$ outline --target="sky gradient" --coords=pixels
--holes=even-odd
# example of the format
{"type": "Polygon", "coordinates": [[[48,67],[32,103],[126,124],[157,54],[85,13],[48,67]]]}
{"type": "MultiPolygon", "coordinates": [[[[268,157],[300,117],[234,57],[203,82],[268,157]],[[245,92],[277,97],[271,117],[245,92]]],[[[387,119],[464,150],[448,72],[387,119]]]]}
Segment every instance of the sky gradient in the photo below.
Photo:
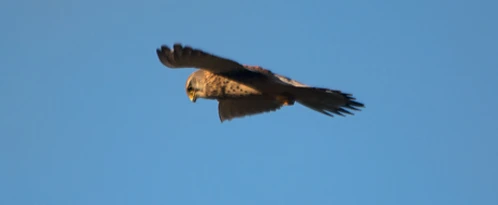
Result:
{"type": "Polygon", "coordinates": [[[0,204],[14,205],[203,204],[229,205],[368,204],[391,205],[498,205],[498,96],[498,52],[497,1],[428,0],[408,1],[383,0],[323,1],[300,1],[156,0],[142,1],[6,0],[0,7],[0,163],[0,204]],[[367,107],[354,116],[330,118],[299,105],[284,108],[280,111],[219,123],[216,101],[198,100],[196,104],[189,101],[184,90],[185,80],[194,69],[172,70],[165,67],[157,60],[155,49],[164,44],[170,45],[178,41],[245,64],[259,65],[307,84],[341,90],[352,94],[367,107]]]}

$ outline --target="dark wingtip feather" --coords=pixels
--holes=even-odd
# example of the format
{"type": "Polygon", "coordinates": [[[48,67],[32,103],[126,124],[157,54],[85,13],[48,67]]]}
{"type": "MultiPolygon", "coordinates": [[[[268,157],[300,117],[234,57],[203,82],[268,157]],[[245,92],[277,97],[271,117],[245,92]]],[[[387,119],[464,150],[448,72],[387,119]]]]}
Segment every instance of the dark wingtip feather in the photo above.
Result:
{"type": "Polygon", "coordinates": [[[354,115],[354,114],[342,108],[341,108],[336,109],[340,112],[346,113],[347,114],[354,115]]]}
{"type": "Polygon", "coordinates": [[[360,103],[356,101],[353,100],[349,102],[349,106],[350,105],[358,107],[365,107],[363,103],[360,103]]]}
{"type": "Polygon", "coordinates": [[[160,48],[156,49],[156,53],[160,62],[164,65],[169,67],[170,65],[169,60],[170,62],[169,56],[171,51],[169,47],[164,45],[163,44],[160,48]]]}
{"type": "Polygon", "coordinates": [[[328,111],[338,115],[345,117],[345,115],[338,110],[330,110],[328,111]]]}
{"type": "Polygon", "coordinates": [[[343,95],[343,97],[347,98],[348,102],[344,105],[342,106],[346,108],[356,110],[360,110],[356,107],[365,107],[364,104],[356,101],[356,98],[353,97],[352,94],[347,93],[343,93],[339,91],[335,91],[343,95]]]}
{"type": "Polygon", "coordinates": [[[349,104],[348,104],[343,107],[345,107],[352,110],[359,111],[361,110],[357,108],[352,106],[349,104]]]}
{"type": "Polygon", "coordinates": [[[181,43],[175,43],[173,46],[173,50],[178,51],[182,50],[183,47],[181,43]]]}
{"type": "Polygon", "coordinates": [[[361,108],[365,107],[363,103],[357,102],[353,95],[349,93],[345,93],[338,90],[334,90],[323,88],[315,88],[310,89],[318,90],[329,94],[336,95],[335,99],[339,101],[323,102],[325,101],[318,101],[300,100],[299,102],[307,107],[326,115],[330,116],[337,115],[345,117],[347,115],[354,115],[353,111],[361,111],[361,108]],[[343,97],[342,104],[337,102],[342,100],[337,99],[337,94],[343,97]]]}

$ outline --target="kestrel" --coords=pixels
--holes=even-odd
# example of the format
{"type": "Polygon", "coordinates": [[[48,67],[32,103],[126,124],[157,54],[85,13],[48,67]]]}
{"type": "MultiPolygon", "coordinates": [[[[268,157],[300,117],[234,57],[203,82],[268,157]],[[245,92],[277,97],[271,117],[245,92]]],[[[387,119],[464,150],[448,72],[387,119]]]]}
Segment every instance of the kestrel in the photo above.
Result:
{"type": "Polygon", "coordinates": [[[198,68],[188,78],[185,86],[186,92],[190,100],[195,103],[198,98],[217,100],[219,118],[221,122],[235,118],[275,111],[284,106],[290,106],[297,102],[309,108],[328,116],[349,114],[354,115],[348,109],[358,111],[364,104],[357,102],[350,94],[335,90],[324,88],[312,87],[301,83],[258,66],[242,65],[235,61],[211,54],[204,51],[176,43],[171,50],[166,44],[156,50],[160,62],[170,68],[198,68]]]}

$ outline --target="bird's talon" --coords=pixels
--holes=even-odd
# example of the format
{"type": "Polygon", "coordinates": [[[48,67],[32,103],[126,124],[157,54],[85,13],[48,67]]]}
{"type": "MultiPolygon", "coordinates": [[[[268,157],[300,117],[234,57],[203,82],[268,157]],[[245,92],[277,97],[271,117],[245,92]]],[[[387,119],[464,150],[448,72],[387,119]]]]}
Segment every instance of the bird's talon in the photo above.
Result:
{"type": "Polygon", "coordinates": [[[288,98],[289,97],[281,96],[277,96],[277,100],[285,106],[290,106],[294,104],[294,101],[288,98]]]}

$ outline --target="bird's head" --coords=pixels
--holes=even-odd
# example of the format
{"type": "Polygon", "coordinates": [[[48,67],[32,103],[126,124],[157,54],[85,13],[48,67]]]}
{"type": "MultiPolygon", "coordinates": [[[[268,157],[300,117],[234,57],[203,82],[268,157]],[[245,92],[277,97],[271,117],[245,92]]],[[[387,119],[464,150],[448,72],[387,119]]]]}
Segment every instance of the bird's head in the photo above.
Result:
{"type": "Polygon", "coordinates": [[[204,76],[204,72],[201,71],[203,70],[198,70],[190,75],[188,78],[185,86],[187,95],[191,101],[195,103],[198,97],[199,98],[205,98],[206,96],[205,89],[204,76]]]}

